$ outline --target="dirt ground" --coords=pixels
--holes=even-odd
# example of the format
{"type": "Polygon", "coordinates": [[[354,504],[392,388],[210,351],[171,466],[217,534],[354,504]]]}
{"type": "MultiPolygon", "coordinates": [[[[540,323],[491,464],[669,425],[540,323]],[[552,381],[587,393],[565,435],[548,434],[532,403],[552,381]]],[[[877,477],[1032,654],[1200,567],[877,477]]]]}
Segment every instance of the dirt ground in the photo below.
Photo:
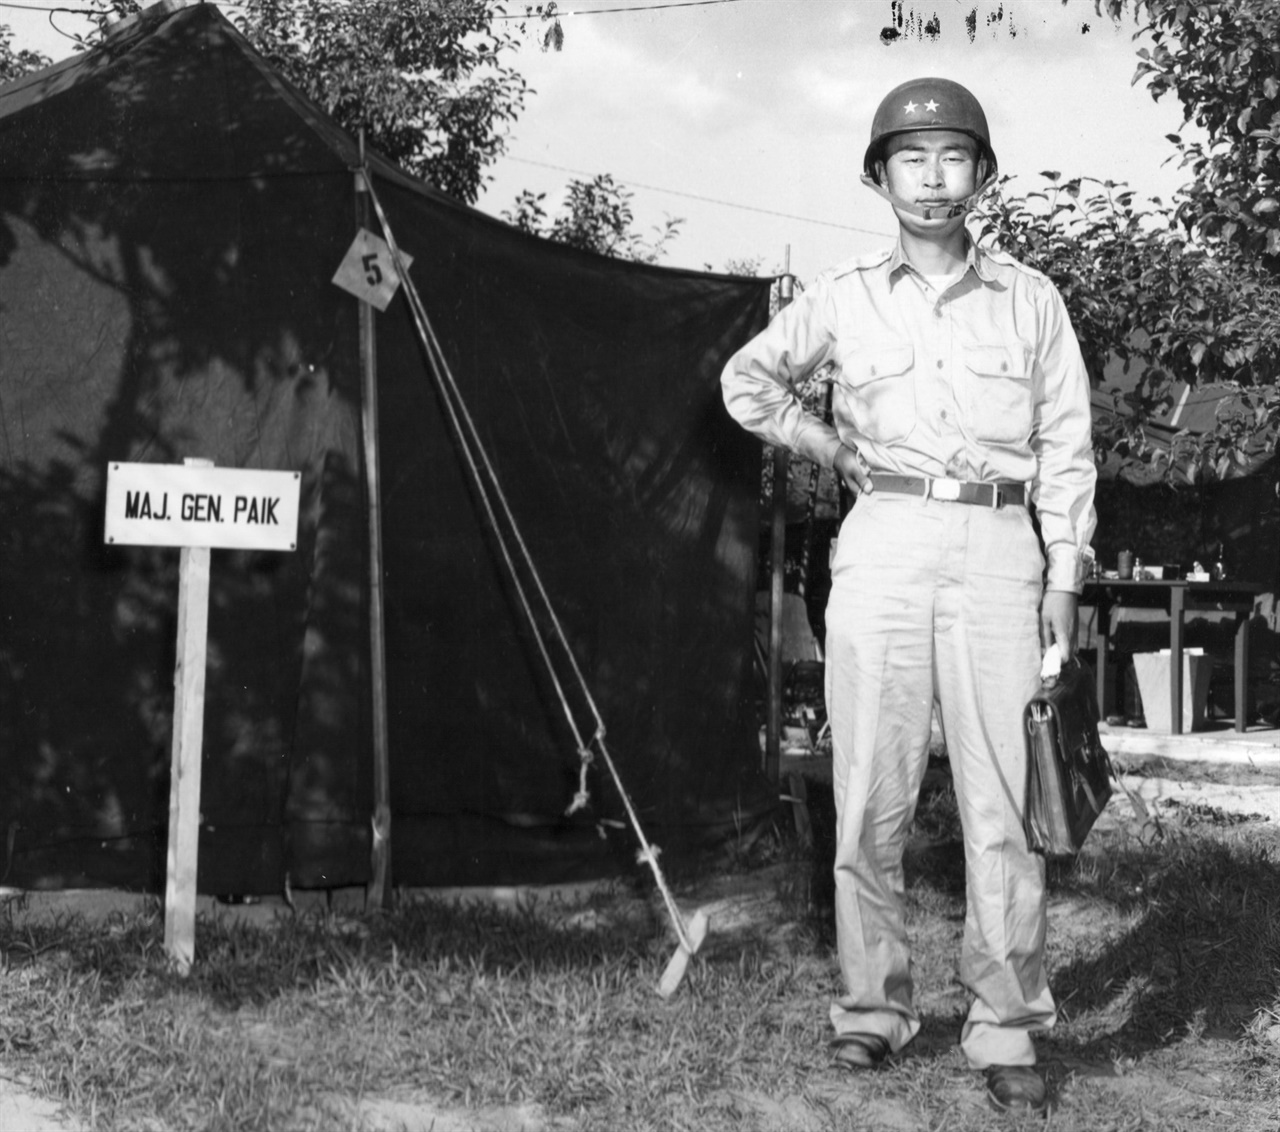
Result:
{"type": "Polygon", "coordinates": [[[56,1104],[42,1099],[30,1092],[21,1081],[6,1076],[0,1068],[0,1130],[7,1132],[85,1132],[82,1126],[65,1115],[56,1104]]]}
{"type": "MultiPolygon", "coordinates": [[[[1219,765],[1200,762],[1176,762],[1156,756],[1128,756],[1122,761],[1126,786],[1160,807],[1205,807],[1235,814],[1263,817],[1280,827],[1280,760],[1219,765]]],[[[426,1100],[368,1096],[358,1099],[337,1098],[335,1102],[349,1126],[376,1132],[570,1132],[574,1124],[552,1118],[535,1105],[476,1108],[453,1107],[426,1100]]],[[[714,880],[681,898],[710,910],[717,937],[723,942],[734,934],[777,919],[776,878],[770,873],[747,889],[737,877],[731,889],[714,880]]],[[[61,1111],[56,1104],[38,1097],[24,1081],[8,1076],[0,1064],[0,1132],[92,1132],[61,1111]]],[[[812,1125],[808,1113],[781,1111],[774,1113],[777,1128],[804,1130],[812,1125]]],[[[1116,1083],[1126,1089],[1167,1089],[1172,1082],[1127,1077],[1116,1083]]],[[[1113,803],[1103,820],[1131,821],[1127,802],[1113,803]]],[[[1050,919],[1073,914],[1067,899],[1051,900],[1050,919]]],[[[778,1106],[768,1098],[742,1098],[761,1117],[760,1105],[778,1106]]],[[[916,1128],[915,1120],[906,1111],[900,1114],[902,1129],[916,1128]]],[[[882,1126],[895,1127],[895,1113],[879,1113],[882,1126]]],[[[1280,1045],[1280,1024],[1273,1038],[1280,1045]]],[[[87,909],[95,903],[86,897],[87,909]]]]}

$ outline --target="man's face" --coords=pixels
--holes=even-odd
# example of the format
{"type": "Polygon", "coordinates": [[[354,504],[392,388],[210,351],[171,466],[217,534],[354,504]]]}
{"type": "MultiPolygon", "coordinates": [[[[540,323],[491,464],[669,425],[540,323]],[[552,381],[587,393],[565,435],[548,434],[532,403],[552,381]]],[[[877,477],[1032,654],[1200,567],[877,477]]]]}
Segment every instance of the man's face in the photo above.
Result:
{"type": "MultiPolygon", "coordinates": [[[[954,130],[918,131],[896,135],[888,140],[885,159],[881,169],[881,181],[895,197],[923,206],[943,206],[963,200],[975,191],[977,184],[978,162],[975,142],[967,135],[954,130]]],[[[922,231],[942,230],[964,223],[964,216],[927,220],[899,210],[899,218],[913,228],[920,226],[922,231]]]]}

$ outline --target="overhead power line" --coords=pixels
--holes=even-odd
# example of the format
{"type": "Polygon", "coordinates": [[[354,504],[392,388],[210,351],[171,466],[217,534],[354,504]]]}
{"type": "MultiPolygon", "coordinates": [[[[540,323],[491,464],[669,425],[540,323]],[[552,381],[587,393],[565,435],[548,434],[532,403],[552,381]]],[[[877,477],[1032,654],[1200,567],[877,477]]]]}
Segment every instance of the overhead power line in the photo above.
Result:
{"type": "MultiPolygon", "coordinates": [[[[629,186],[735,209],[783,218],[791,220],[890,239],[892,234],[880,231],[740,203],[653,185],[627,178],[615,177],[614,179],[629,186]]],[[[595,176],[588,172],[551,163],[507,155],[507,160],[586,177],[595,176]]]]}
{"type": "Polygon", "coordinates": [[[0,0],[0,8],[55,13],[64,13],[89,16],[106,14],[101,10],[82,7],[54,6],[7,2],[0,0]]]}

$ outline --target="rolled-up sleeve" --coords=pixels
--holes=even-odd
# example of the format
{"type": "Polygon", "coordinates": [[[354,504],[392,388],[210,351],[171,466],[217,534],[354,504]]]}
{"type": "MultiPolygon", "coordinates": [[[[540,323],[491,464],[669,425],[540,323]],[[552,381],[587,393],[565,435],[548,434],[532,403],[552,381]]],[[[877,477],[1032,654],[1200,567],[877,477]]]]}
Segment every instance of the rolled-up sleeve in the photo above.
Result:
{"type": "Polygon", "coordinates": [[[720,378],[726,410],[745,428],[768,443],[784,446],[824,467],[831,467],[841,443],[835,429],[805,409],[794,388],[834,357],[835,330],[830,291],[821,280],[778,314],[769,326],[731,357],[720,378]]]}
{"type": "Polygon", "coordinates": [[[1039,465],[1032,489],[1047,560],[1046,588],[1080,593],[1094,554],[1090,546],[1096,525],[1094,504],[1096,468],[1093,460],[1090,385],[1079,346],[1061,296],[1047,279],[1037,297],[1039,332],[1037,362],[1042,371],[1043,390],[1037,414],[1038,426],[1031,443],[1039,465]]]}

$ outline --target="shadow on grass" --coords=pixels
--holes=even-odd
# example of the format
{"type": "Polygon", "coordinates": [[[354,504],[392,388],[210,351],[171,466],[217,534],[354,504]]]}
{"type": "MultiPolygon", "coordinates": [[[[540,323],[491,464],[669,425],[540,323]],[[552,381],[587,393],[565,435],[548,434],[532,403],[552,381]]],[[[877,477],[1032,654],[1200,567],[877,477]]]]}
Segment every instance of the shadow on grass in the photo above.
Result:
{"type": "MultiPolygon", "coordinates": [[[[1048,863],[1050,900],[1070,898],[1081,907],[1058,930],[1069,931],[1068,959],[1051,970],[1051,984],[1064,1023],[1055,1033],[1055,1044],[1074,1047],[1081,1056],[1134,1056],[1171,1045],[1190,1034],[1238,1040],[1259,1012],[1270,1011],[1280,1018],[1280,837],[1272,826],[1246,822],[1210,807],[1186,807],[1166,817],[1159,840],[1146,844],[1127,826],[1095,831],[1080,859],[1048,863]]],[[[908,890],[929,899],[932,915],[963,914],[965,882],[961,831],[945,763],[927,775],[904,860],[908,890]]],[[[810,917],[823,943],[834,947],[834,886],[831,872],[836,818],[828,793],[809,800],[815,843],[811,858],[810,917]]],[[[953,1042],[961,1016],[948,1013],[922,1018],[923,1028],[914,1045],[940,1048],[953,1042]]]]}
{"type": "MultiPolygon", "coordinates": [[[[329,976],[360,969],[375,971],[390,966],[437,974],[444,981],[460,972],[528,980],[591,971],[621,976],[653,964],[671,948],[661,925],[644,905],[633,917],[595,919],[587,908],[579,923],[560,924],[544,910],[503,908],[484,904],[458,904],[427,900],[404,905],[391,914],[337,925],[317,917],[298,920],[292,934],[301,949],[284,941],[281,950],[292,956],[301,952],[302,964],[293,963],[289,983],[308,986],[329,976]]],[[[235,976],[233,956],[218,964],[210,954],[208,965],[218,996],[241,994],[245,983],[235,976]],[[226,971],[222,978],[214,974],[220,966],[226,971]]],[[[260,978],[259,965],[246,957],[245,967],[251,978],[260,978]]]]}
{"type": "Polygon", "coordinates": [[[1225,815],[1210,811],[1182,815],[1153,846],[1121,834],[1100,842],[1075,870],[1062,876],[1084,899],[1111,903],[1121,914],[1138,919],[1117,936],[1078,939],[1075,958],[1054,972],[1051,985],[1058,1000],[1086,1047],[1104,1045],[1109,1055],[1133,1056],[1174,1043],[1189,1035],[1238,1040],[1255,1014],[1280,1007],[1280,840],[1266,827],[1233,827],[1225,815]]]}
{"type": "MultiPolygon", "coordinates": [[[[1137,1056],[1194,1036],[1240,1038],[1250,1020],[1269,1010],[1280,1016],[1280,840],[1269,826],[1235,825],[1216,811],[1194,810],[1167,820],[1161,840],[1145,845],[1125,827],[1098,830],[1077,863],[1050,865],[1050,899],[1072,901],[1072,912],[1054,925],[1052,987],[1064,1015],[1053,1044],[1087,1059],[1137,1056]]],[[[632,898],[602,897],[554,916],[477,904],[410,903],[386,915],[346,919],[314,915],[285,916],[270,930],[221,918],[198,922],[196,964],[186,980],[167,974],[159,902],[149,912],[93,925],[77,922],[18,928],[0,916],[0,950],[13,966],[33,961],[44,952],[59,951],[66,970],[88,976],[108,999],[139,975],[232,1010],[347,978],[379,978],[383,968],[413,969],[429,984],[460,972],[518,978],[589,972],[605,980],[651,982],[671,953],[671,942],[659,910],[639,894],[632,898]]],[[[946,781],[923,795],[906,860],[908,888],[926,921],[963,916],[964,876],[959,831],[946,781]]],[[[828,958],[834,941],[831,866],[834,818],[828,794],[816,792],[810,806],[815,845],[795,862],[798,893],[785,910],[809,928],[797,947],[828,958]]],[[[946,994],[959,925],[952,924],[929,941],[935,993],[946,994]]],[[[927,1010],[922,1038],[931,1049],[953,1043],[958,1018],[949,1001],[927,1010]]]]}
{"type": "Polygon", "coordinates": [[[539,910],[433,901],[409,902],[390,914],[358,918],[333,917],[318,912],[279,916],[269,927],[222,916],[197,918],[195,961],[186,978],[173,971],[163,948],[163,911],[158,901],[141,912],[114,914],[101,924],[76,916],[22,925],[0,916],[0,957],[6,970],[45,960],[48,953],[58,954],[57,964],[71,977],[87,979],[104,1002],[127,993],[139,977],[152,983],[156,993],[171,991],[203,998],[219,1009],[234,1011],[246,1006],[263,1006],[284,995],[309,990],[359,971],[371,979],[387,968],[413,968],[443,980],[459,972],[520,978],[589,971],[620,974],[664,962],[671,946],[662,924],[643,901],[636,901],[634,915],[593,917],[589,906],[562,921],[539,910]]]}

